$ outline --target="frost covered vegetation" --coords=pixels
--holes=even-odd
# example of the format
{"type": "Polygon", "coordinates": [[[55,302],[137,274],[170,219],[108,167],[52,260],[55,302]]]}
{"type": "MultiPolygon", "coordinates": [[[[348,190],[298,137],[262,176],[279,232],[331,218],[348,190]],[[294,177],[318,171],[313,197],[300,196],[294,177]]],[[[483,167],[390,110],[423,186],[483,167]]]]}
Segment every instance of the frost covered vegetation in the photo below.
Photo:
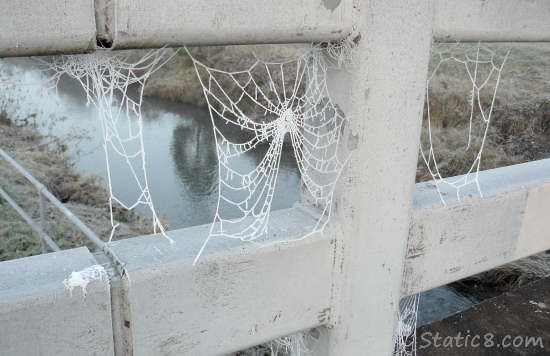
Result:
{"type": "MultiPolygon", "coordinates": [[[[0,147],[45,185],[52,194],[72,211],[99,236],[109,236],[111,228],[107,193],[96,176],[83,176],[73,168],[70,160],[65,154],[67,147],[59,138],[42,136],[31,122],[11,122],[3,112],[0,116],[0,147]]],[[[25,222],[8,203],[0,199],[0,261],[40,254],[40,244],[36,236],[25,222]]],[[[0,185],[35,221],[39,222],[39,208],[37,191],[23,176],[5,162],[1,161],[0,166],[0,185]]],[[[94,249],[82,233],[52,206],[47,205],[48,232],[61,249],[85,246],[94,249]]],[[[120,223],[119,236],[123,238],[152,232],[152,222],[141,215],[118,208],[115,212],[115,219],[120,223]]]]}
{"type": "MultiPolygon", "coordinates": [[[[501,54],[511,48],[510,54],[504,67],[498,89],[490,126],[481,161],[481,170],[489,169],[541,159],[550,157],[550,46],[540,44],[524,43],[522,44],[508,44],[488,45],[487,47],[501,54]]],[[[433,145],[436,150],[439,168],[443,176],[452,176],[464,173],[468,170],[477,153],[476,149],[466,149],[468,136],[469,124],[471,82],[465,69],[457,64],[439,67],[438,74],[431,82],[430,105],[433,145]]],[[[431,179],[423,162],[419,160],[416,180],[423,181],[431,179]]],[[[491,89],[481,92],[481,102],[484,107],[488,107],[493,95],[491,89]]],[[[481,140],[481,136],[474,126],[472,147],[478,145],[481,140]]],[[[427,146],[426,124],[423,126],[422,145],[427,146]]],[[[443,50],[445,45],[436,45],[434,51],[443,50]]],[[[462,45],[461,50],[469,49],[467,45],[462,45]]],[[[476,43],[468,46],[476,48],[476,43]]],[[[436,59],[434,54],[432,62],[436,59]]]]}

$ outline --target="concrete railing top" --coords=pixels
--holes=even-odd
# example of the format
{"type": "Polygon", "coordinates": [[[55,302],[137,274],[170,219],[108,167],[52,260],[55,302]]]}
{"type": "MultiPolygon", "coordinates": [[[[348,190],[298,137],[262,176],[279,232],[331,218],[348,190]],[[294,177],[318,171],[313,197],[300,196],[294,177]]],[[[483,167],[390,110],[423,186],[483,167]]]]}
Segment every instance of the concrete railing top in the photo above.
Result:
{"type": "Polygon", "coordinates": [[[21,259],[10,260],[0,263],[0,274],[2,277],[0,280],[0,302],[7,303],[13,298],[15,299],[34,294],[38,291],[44,293],[49,290],[64,291],[63,281],[74,271],[80,271],[97,263],[85,247],[61,251],[57,253],[48,253],[21,259]]]}
{"type": "MultiPolygon", "coordinates": [[[[528,187],[532,185],[537,185],[550,180],[550,159],[544,159],[531,162],[481,171],[479,181],[482,193],[484,197],[497,196],[520,187],[528,187]]],[[[431,207],[440,208],[442,203],[433,181],[424,182],[416,184],[414,194],[413,206],[415,210],[431,207]]],[[[472,183],[460,189],[460,202],[457,196],[455,188],[443,183],[439,186],[446,203],[450,205],[467,202],[470,199],[479,200],[480,196],[475,183],[472,180],[472,183]]],[[[465,176],[458,176],[446,179],[452,181],[463,178],[465,176]]],[[[471,175],[472,179],[476,173],[472,173],[471,175]]]]}
{"type": "MultiPolygon", "coordinates": [[[[165,0],[160,4],[154,1],[114,0],[52,0],[47,2],[40,0],[4,1],[0,6],[0,56],[21,56],[91,52],[102,46],[116,49],[161,47],[166,46],[232,44],[309,42],[335,41],[350,36],[359,21],[369,21],[369,13],[354,13],[353,0],[261,0],[165,0]]],[[[433,34],[436,40],[447,41],[550,41],[550,7],[546,0],[517,1],[489,0],[424,0],[435,2],[433,17],[433,34]]]]}
{"type": "Polygon", "coordinates": [[[110,286],[108,278],[86,280],[70,279],[73,272],[79,272],[98,264],[86,247],[74,249],[34,256],[0,263],[0,354],[5,355],[52,355],[63,356],[86,355],[112,355],[114,348],[112,332],[110,286]],[[74,287],[72,291],[66,288],[65,281],[72,282],[74,287]],[[85,297],[81,286],[85,286],[86,291],[85,297]]]}

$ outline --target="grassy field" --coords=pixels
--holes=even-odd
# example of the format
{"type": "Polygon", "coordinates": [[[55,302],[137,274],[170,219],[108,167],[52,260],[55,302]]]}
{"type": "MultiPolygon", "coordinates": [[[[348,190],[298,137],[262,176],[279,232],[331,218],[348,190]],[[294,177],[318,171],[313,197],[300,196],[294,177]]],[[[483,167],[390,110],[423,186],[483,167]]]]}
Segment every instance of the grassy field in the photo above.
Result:
{"type": "MultiPolygon", "coordinates": [[[[510,54],[504,66],[489,129],[482,156],[481,169],[490,169],[550,157],[550,46],[541,44],[509,44],[487,45],[497,53],[497,62],[502,59],[506,51],[510,49],[510,54]]],[[[443,176],[453,176],[467,172],[478,151],[484,127],[480,125],[481,119],[478,109],[474,114],[473,144],[467,150],[472,85],[464,66],[456,63],[448,63],[439,68],[436,75],[430,82],[430,107],[433,139],[440,170],[443,176]]],[[[481,92],[481,105],[488,111],[492,97],[495,80],[491,80],[481,92]]],[[[417,180],[422,181],[431,179],[423,162],[419,160],[417,180]]],[[[448,45],[437,45],[430,63],[430,71],[440,61],[437,52],[445,50],[448,45]]],[[[474,52],[478,45],[467,44],[454,48],[458,55],[467,51],[474,52]]],[[[425,148],[429,147],[428,142],[426,115],[425,111],[421,144],[425,148]]],[[[481,71],[482,80],[487,71],[481,71]]]]}

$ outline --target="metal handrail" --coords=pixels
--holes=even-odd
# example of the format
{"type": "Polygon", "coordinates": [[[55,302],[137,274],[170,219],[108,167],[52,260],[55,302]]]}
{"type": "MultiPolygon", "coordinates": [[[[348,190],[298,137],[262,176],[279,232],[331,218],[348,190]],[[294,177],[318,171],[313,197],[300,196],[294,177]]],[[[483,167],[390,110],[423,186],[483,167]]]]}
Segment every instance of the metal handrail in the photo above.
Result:
{"type": "MultiPolygon", "coordinates": [[[[54,251],[60,251],[59,247],[52,239],[42,228],[42,227],[35,222],[13,199],[0,187],[0,196],[10,204],[16,211],[29,225],[39,236],[43,242],[44,242],[54,251]]],[[[42,243],[42,252],[45,253],[45,247],[42,243]]]]}
{"type": "MultiPolygon", "coordinates": [[[[46,224],[45,213],[45,205],[44,198],[48,199],[57,209],[61,212],[92,242],[100,249],[103,250],[105,246],[105,242],[67,208],[41,183],[29,172],[3,150],[0,147],[0,155],[28,180],[37,189],[40,199],[40,204],[41,226],[37,224],[25,213],[23,209],[16,204],[5,191],[0,188],[0,193],[4,198],[25,220],[39,235],[42,240],[56,252],[59,248],[48,235],[44,232],[46,224]]],[[[45,246],[42,247],[44,252],[45,246]]]]}

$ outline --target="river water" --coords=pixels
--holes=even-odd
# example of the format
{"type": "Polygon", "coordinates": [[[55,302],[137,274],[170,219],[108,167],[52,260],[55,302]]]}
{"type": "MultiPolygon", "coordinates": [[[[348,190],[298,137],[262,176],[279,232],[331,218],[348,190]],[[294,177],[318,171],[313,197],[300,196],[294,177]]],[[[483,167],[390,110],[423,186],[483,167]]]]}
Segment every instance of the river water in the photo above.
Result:
{"type": "MultiPolygon", "coordinates": [[[[146,98],[143,107],[143,132],[150,191],[157,211],[164,216],[171,230],[211,222],[215,212],[217,199],[217,164],[216,149],[209,116],[207,110],[159,99],[146,98]]],[[[45,92],[40,85],[28,85],[12,87],[0,93],[0,109],[7,111],[12,119],[35,122],[42,133],[62,138],[68,145],[68,154],[74,161],[76,169],[85,174],[96,174],[106,182],[105,160],[100,126],[94,106],[87,106],[83,91],[74,80],[65,79],[59,82],[57,95],[54,91],[45,92]]],[[[460,295],[450,288],[442,287],[422,294],[419,312],[419,325],[430,323],[467,308],[477,302],[476,298],[460,295]]],[[[286,152],[282,158],[273,205],[273,210],[291,207],[300,197],[300,176],[292,152],[286,152]]],[[[31,62],[17,60],[5,60],[0,63],[0,73],[14,82],[27,83],[41,83],[47,78],[47,74],[38,70],[31,62]]],[[[128,183],[126,167],[122,164],[112,166],[111,172],[113,183],[119,196],[130,201],[135,198],[136,191],[134,186],[128,183]]],[[[237,164],[243,168],[256,166],[262,158],[262,151],[258,150],[242,156],[237,164]]],[[[142,207],[144,213],[148,212],[146,208],[142,207]]]]}
{"type": "MultiPolygon", "coordinates": [[[[149,186],[155,207],[160,215],[164,215],[171,230],[212,222],[217,202],[218,171],[215,142],[208,110],[160,99],[146,98],[142,107],[143,119],[143,135],[146,157],[149,186]]],[[[41,133],[65,138],[68,146],[68,153],[73,159],[77,170],[86,174],[95,174],[107,182],[105,158],[101,128],[95,108],[91,105],[87,107],[84,92],[76,81],[64,77],[58,85],[57,96],[53,90],[46,94],[37,84],[19,87],[9,108],[10,117],[16,117],[20,120],[32,116],[31,120],[37,123],[41,133]],[[77,139],[81,136],[89,136],[84,139],[77,139]]],[[[300,175],[291,151],[287,149],[281,160],[273,209],[290,208],[300,196],[300,175]]],[[[128,203],[137,198],[138,194],[123,161],[111,165],[111,176],[116,196],[128,203]]],[[[47,79],[46,74],[37,70],[28,62],[16,67],[8,66],[11,79],[26,83],[39,83],[47,79]]],[[[231,160],[243,171],[258,165],[262,158],[262,147],[242,155],[238,160],[231,160]]],[[[147,215],[149,207],[142,205],[137,208],[147,215]]]]}

